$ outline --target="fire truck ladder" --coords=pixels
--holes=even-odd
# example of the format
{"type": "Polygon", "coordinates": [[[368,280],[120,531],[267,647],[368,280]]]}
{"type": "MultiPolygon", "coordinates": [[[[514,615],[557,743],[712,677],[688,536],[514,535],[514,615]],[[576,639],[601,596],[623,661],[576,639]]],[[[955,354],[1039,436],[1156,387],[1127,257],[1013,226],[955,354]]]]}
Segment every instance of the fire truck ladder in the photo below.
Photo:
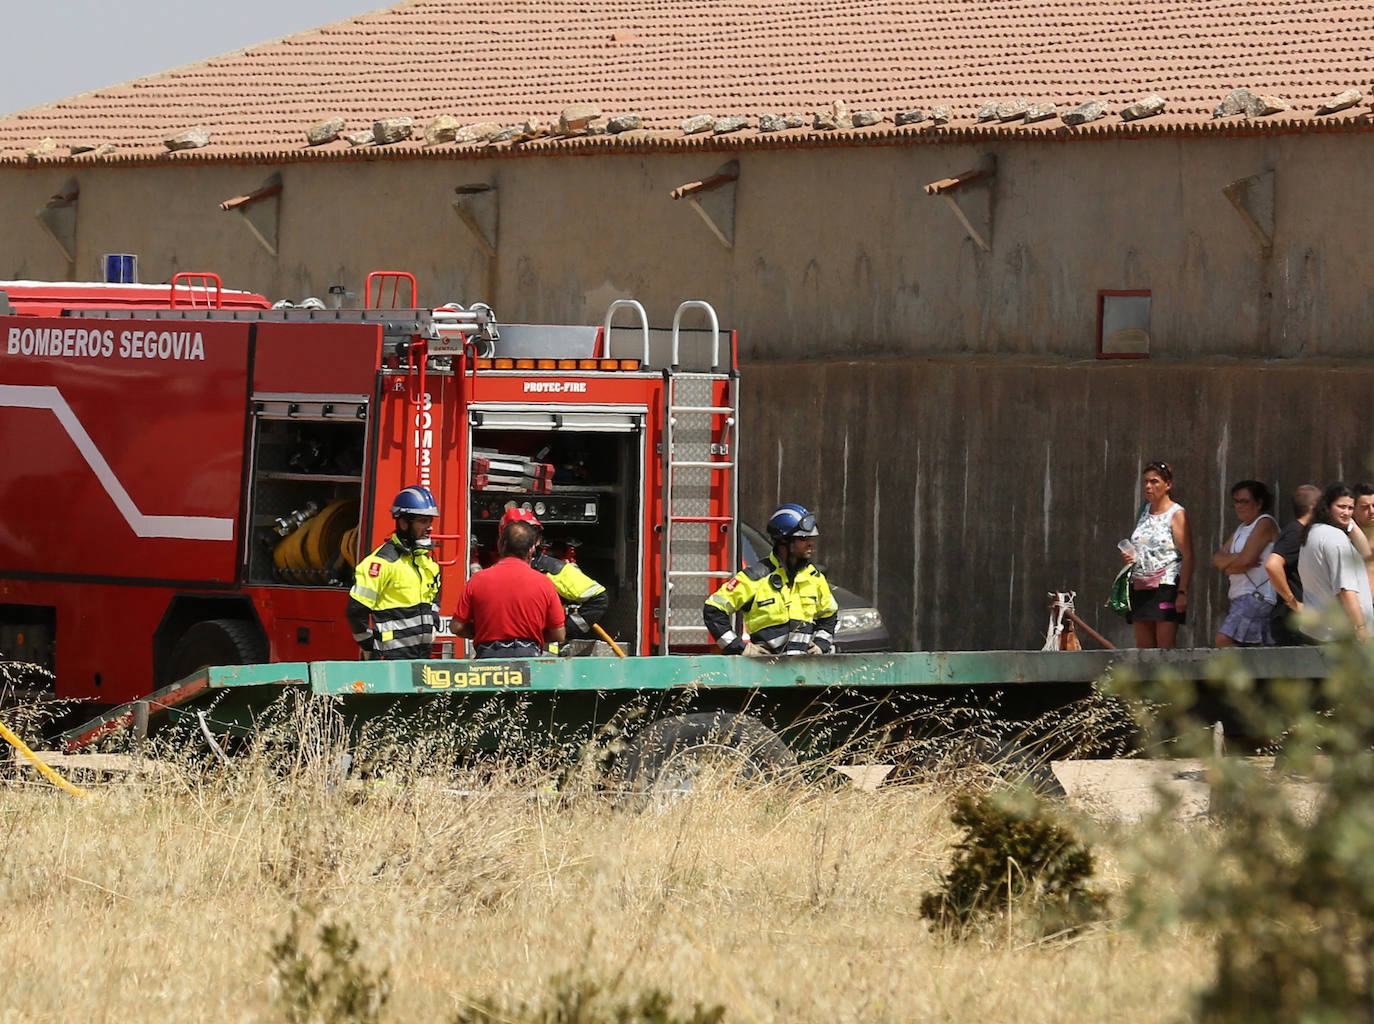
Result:
{"type": "Polygon", "coordinates": [[[698,308],[708,315],[712,333],[711,371],[719,367],[719,326],[715,310],[705,301],[690,300],[680,305],[674,318],[670,367],[664,370],[665,411],[662,449],[661,598],[659,613],[662,653],[669,653],[674,645],[709,645],[712,639],[702,623],[701,609],[706,598],[734,571],[710,568],[712,543],[723,533],[727,542],[727,565],[733,565],[736,557],[737,446],[734,442],[738,419],[738,380],[733,374],[728,378],[726,404],[712,405],[716,372],[680,372],[679,367],[680,322],[685,311],[698,308]]]}

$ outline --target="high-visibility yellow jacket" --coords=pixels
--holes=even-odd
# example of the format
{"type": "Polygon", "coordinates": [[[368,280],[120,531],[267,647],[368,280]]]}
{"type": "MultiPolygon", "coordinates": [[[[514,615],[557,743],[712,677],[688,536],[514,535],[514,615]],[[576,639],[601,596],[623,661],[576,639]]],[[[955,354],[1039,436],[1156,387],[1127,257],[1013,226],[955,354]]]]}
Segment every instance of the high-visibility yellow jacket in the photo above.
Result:
{"type": "Polygon", "coordinates": [[[548,575],[565,608],[565,626],[569,640],[590,636],[590,627],[599,621],[608,609],[609,599],[605,587],[582,571],[576,563],[563,561],[545,553],[539,553],[531,562],[532,567],[548,575]]]}
{"type": "Polygon", "coordinates": [[[750,641],[780,655],[804,655],[813,644],[823,653],[832,653],[838,606],[823,574],[810,563],[792,577],[773,553],[766,558],[741,570],[706,600],[702,616],[708,630],[725,653],[743,652],[745,641],[733,628],[732,618],[738,611],[744,614],[743,627],[750,641]]]}
{"type": "Polygon", "coordinates": [[[387,658],[421,658],[430,656],[437,619],[436,607],[439,597],[439,566],[427,551],[407,549],[394,535],[357,565],[347,608],[347,618],[355,640],[366,650],[373,650],[387,658]]]}

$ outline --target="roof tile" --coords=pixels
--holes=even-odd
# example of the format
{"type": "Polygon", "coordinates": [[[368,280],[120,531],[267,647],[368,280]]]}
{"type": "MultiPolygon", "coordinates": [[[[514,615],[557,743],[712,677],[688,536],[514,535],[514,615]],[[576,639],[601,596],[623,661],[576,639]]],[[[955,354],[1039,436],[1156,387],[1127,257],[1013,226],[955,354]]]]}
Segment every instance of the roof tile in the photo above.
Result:
{"type": "MultiPolygon", "coordinates": [[[[341,22],[0,118],[0,162],[339,159],[419,157],[422,138],[353,151],[344,140],[308,148],[304,130],[322,117],[341,116],[349,133],[385,117],[408,116],[423,125],[442,112],[464,122],[519,123],[534,117],[553,122],[571,102],[595,102],[608,115],[639,112],[649,133],[540,140],[495,147],[535,152],[571,147],[599,149],[821,145],[989,135],[1152,135],[1166,131],[1209,132],[1370,130],[1369,118],[1357,111],[1315,119],[1315,107],[1347,89],[1369,90],[1367,54],[1374,43],[1374,7],[1363,0],[1140,0],[1125,17],[1119,2],[1083,0],[731,0],[689,6],[674,0],[489,0],[480,7],[455,0],[413,0],[341,22]],[[694,113],[756,118],[761,112],[825,110],[835,100],[890,116],[914,106],[949,105],[955,120],[947,127],[921,126],[759,133],[754,126],[730,135],[684,137],[679,125],[694,113]],[[1060,120],[972,124],[978,105],[991,97],[1058,104],[1061,112],[1087,100],[1103,98],[1114,111],[1151,92],[1164,97],[1167,112],[1143,122],[1124,123],[1116,113],[1078,129],[1066,129],[1060,120]],[[1240,86],[1282,97],[1294,109],[1261,119],[1212,121],[1211,112],[1229,92],[1240,86]],[[168,155],[161,138],[197,124],[213,132],[208,147],[168,155]],[[69,158],[64,149],[75,140],[115,143],[111,156],[69,158]],[[47,136],[63,147],[57,155],[31,158],[24,153],[47,136]]],[[[443,145],[423,150],[427,159],[461,147],[443,145]]]]}

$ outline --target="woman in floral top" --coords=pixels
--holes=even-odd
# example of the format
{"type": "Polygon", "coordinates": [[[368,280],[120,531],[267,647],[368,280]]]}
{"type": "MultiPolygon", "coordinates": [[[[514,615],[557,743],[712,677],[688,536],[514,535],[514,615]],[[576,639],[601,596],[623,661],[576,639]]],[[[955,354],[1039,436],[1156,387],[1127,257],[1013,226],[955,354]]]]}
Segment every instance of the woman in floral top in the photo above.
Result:
{"type": "Polygon", "coordinates": [[[1126,618],[1134,627],[1136,646],[1142,648],[1171,648],[1175,646],[1178,627],[1186,622],[1188,591],[1193,571],[1192,537],[1184,508],[1172,499],[1173,473],[1166,462],[1153,462],[1145,467],[1142,480],[1146,501],[1130,539],[1133,550],[1122,552],[1126,561],[1132,563],[1131,613],[1126,618]]]}

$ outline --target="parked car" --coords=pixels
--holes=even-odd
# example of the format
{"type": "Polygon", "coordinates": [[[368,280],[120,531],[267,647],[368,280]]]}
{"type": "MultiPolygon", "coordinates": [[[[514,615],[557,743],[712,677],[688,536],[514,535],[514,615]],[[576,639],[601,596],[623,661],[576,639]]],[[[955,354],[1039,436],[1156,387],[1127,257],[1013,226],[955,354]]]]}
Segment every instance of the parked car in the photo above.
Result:
{"type": "MultiPolygon", "coordinates": [[[[837,652],[842,653],[882,652],[892,650],[891,638],[880,613],[870,600],[829,580],[830,586],[839,607],[835,641],[837,652]]],[[[760,552],[767,553],[772,548],[765,534],[750,524],[740,521],[739,526],[742,565],[748,565],[760,560],[760,552]]]]}

